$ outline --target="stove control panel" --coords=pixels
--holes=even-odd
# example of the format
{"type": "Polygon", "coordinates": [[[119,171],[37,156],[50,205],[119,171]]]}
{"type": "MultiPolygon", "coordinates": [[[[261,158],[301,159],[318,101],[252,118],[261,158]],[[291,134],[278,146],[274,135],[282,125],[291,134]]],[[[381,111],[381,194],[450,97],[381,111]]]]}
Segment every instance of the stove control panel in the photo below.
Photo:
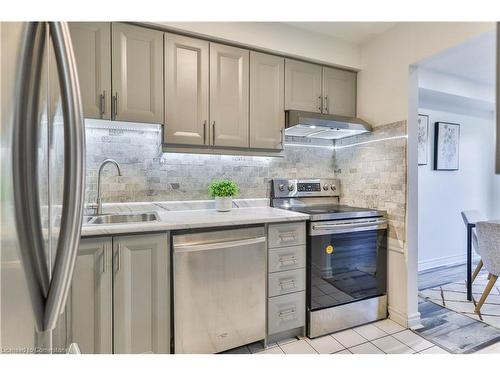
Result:
{"type": "Polygon", "coordinates": [[[320,192],[321,190],[321,184],[318,182],[298,182],[297,185],[297,191],[300,192],[320,192]]]}
{"type": "Polygon", "coordinates": [[[271,198],[302,197],[338,197],[340,184],[339,180],[335,179],[276,179],[271,181],[271,198]]]}

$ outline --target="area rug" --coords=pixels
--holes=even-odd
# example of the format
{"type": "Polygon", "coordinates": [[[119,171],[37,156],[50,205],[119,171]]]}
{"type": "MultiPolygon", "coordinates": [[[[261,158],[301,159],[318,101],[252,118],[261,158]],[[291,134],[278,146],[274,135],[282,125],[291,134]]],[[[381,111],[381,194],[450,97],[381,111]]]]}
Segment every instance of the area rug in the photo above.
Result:
{"type": "Polygon", "coordinates": [[[467,301],[466,286],[465,282],[456,282],[443,285],[420,291],[419,295],[426,300],[442,306],[462,314],[470,318],[483,322],[500,329],[500,281],[493,288],[482,308],[480,313],[474,313],[475,307],[488,281],[486,272],[481,272],[473,283],[473,301],[467,301]]]}
{"type": "Polygon", "coordinates": [[[429,300],[425,300],[421,299],[419,305],[419,311],[421,315],[421,322],[424,327],[416,330],[419,335],[452,353],[461,354],[472,353],[498,342],[500,342],[500,330],[492,326],[434,303],[429,300]]]}

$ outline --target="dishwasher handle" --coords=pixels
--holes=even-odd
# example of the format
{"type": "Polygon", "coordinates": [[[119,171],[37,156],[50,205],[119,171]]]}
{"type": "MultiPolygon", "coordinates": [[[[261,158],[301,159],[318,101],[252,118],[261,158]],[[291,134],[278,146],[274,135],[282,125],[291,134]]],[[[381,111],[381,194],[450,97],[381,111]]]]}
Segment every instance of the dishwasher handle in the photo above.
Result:
{"type": "Polygon", "coordinates": [[[195,244],[184,244],[174,245],[174,253],[193,252],[211,250],[215,250],[227,248],[244,246],[257,244],[266,242],[266,237],[264,236],[253,238],[227,241],[211,243],[195,244]]]}

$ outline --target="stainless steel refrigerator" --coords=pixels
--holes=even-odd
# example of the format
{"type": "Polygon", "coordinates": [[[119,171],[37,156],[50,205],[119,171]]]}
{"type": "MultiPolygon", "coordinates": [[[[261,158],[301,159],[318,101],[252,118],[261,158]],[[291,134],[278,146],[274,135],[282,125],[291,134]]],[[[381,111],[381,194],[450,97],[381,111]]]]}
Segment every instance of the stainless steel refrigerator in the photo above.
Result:
{"type": "Polygon", "coordinates": [[[0,26],[1,146],[1,213],[0,324],[0,353],[66,353],[71,345],[64,309],[71,282],[80,236],[83,209],[85,168],[85,139],[81,100],[75,62],[68,26],[65,22],[29,22],[19,23],[1,22],[0,26]]]}

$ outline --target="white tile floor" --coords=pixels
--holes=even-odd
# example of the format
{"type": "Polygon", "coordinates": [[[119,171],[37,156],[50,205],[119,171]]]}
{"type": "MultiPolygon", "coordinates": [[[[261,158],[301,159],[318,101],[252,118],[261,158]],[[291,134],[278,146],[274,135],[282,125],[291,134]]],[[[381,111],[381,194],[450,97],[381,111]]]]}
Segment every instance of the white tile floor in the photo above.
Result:
{"type": "MultiPolygon", "coordinates": [[[[229,352],[233,354],[253,353],[258,354],[418,354],[446,354],[444,350],[391,320],[384,320],[314,339],[303,337],[284,341],[271,345],[265,350],[259,342],[229,352]]],[[[487,349],[500,351],[500,345],[495,349],[487,349]]]]}

